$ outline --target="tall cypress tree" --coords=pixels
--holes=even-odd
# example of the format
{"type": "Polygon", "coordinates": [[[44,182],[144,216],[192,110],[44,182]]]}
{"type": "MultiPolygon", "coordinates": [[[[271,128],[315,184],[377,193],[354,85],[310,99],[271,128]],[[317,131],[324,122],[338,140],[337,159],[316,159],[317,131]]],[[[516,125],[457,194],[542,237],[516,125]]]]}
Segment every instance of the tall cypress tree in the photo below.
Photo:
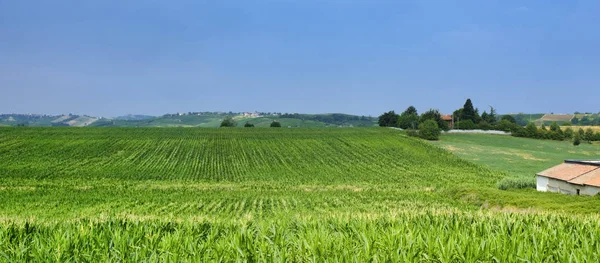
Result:
{"type": "Polygon", "coordinates": [[[470,120],[474,122],[475,124],[476,120],[475,118],[476,114],[476,113],[472,103],[470,99],[467,99],[463,107],[462,112],[460,118],[461,121],[468,120],[470,120]]]}

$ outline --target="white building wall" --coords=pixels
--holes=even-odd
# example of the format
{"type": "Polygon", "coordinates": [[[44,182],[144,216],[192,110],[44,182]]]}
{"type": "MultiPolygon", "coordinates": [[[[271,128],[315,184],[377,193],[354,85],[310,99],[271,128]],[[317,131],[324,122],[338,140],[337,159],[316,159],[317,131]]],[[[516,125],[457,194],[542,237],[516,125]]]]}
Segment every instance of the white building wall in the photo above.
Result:
{"type": "Polygon", "coordinates": [[[537,175],[536,178],[536,189],[539,191],[545,192],[549,190],[547,190],[548,181],[549,178],[542,176],[537,175]]]}
{"type": "Polygon", "coordinates": [[[600,189],[599,187],[591,186],[585,186],[580,192],[581,195],[595,195],[599,193],[600,193],[600,189]]]}
{"type": "Polygon", "coordinates": [[[557,192],[565,194],[576,195],[579,188],[579,195],[595,195],[600,193],[600,188],[592,186],[586,186],[571,184],[565,181],[545,177],[541,176],[536,176],[536,187],[538,191],[549,192],[557,192]]]}

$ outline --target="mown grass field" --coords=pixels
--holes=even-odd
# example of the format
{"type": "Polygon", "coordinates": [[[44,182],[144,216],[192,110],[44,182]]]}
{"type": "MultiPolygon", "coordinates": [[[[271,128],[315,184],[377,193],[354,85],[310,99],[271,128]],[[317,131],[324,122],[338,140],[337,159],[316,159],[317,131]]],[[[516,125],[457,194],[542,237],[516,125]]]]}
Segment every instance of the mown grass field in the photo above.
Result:
{"type": "MultiPolygon", "coordinates": [[[[514,262],[522,260],[598,262],[600,246],[600,229],[597,198],[572,197],[525,190],[502,191],[495,188],[496,182],[511,174],[500,169],[474,164],[426,142],[405,136],[399,131],[381,128],[285,129],[111,128],[0,128],[0,261],[274,261],[285,262],[330,261],[463,262],[486,261],[514,262]]],[[[585,146],[574,153],[585,155],[585,146]]]]}
{"type": "Polygon", "coordinates": [[[505,136],[478,134],[444,134],[435,144],[454,153],[460,157],[496,170],[503,171],[513,176],[534,178],[535,174],[548,168],[561,163],[566,159],[600,159],[600,146],[584,143],[578,146],[574,146],[570,141],[562,141],[542,140],[505,136]]]}

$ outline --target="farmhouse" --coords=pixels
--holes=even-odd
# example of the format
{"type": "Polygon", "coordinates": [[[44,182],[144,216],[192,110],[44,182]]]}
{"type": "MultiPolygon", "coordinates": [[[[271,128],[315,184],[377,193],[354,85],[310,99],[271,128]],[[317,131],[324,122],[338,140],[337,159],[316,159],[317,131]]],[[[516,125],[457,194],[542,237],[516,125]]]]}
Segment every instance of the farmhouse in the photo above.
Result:
{"type": "Polygon", "coordinates": [[[600,161],[566,160],[563,163],[536,174],[537,191],[561,192],[560,193],[575,195],[595,195],[600,193],[600,161]]]}
{"type": "Polygon", "coordinates": [[[449,128],[452,129],[453,127],[453,119],[452,115],[441,115],[440,118],[441,120],[446,122],[447,123],[449,128]]]}

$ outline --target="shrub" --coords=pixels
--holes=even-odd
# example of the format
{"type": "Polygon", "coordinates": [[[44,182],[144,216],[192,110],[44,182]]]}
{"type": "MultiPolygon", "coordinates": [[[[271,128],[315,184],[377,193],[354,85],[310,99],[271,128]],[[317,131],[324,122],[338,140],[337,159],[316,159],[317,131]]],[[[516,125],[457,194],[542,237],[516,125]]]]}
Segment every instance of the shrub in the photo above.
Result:
{"type": "Polygon", "coordinates": [[[515,118],[513,116],[509,115],[503,115],[501,119],[501,121],[507,121],[511,123],[516,124],[517,122],[515,118]]]}
{"type": "Polygon", "coordinates": [[[466,130],[476,129],[477,128],[476,124],[473,121],[469,120],[463,120],[465,121],[461,121],[457,122],[455,126],[459,129],[466,130]]]}
{"type": "Polygon", "coordinates": [[[539,133],[538,129],[533,122],[529,122],[525,128],[525,132],[524,130],[525,136],[523,137],[534,138],[540,138],[540,131],[539,133]]]}
{"type": "Polygon", "coordinates": [[[573,139],[573,145],[576,146],[580,145],[581,141],[581,139],[579,133],[575,133],[573,139]]]}
{"type": "Polygon", "coordinates": [[[500,180],[497,184],[497,188],[501,190],[515,189],[532,188],[536,188],[536,184],[534,180],[530,178],[521,178],[511,177],[507,177],[500,180]]]}
{"type": "Polygon", "coordinates": [[[427,120],[419,125],[419,133],[421,138],[428,140],[438,140],[439,138],[440,133],[440,129],[436,121],[429,119],[431,120],[427,120]]]}
{"type": "Polygon", "coordinates": [[[281,127],[281,124],[279,122],[275,121],[273,121],[270,125],[270,127],[281,127]]]}
{"type": "Polygon", "coordinates": [[[482,121],[477,125],[479,129],[484,130],[489,130],[493,129],[492,125],[491,125],[487,122],[484,120],[482,121]]]}
{"type": "Polygon", "coordinates": [[[590,142],[594,140],[594,133],[592,129],[591,128],[587,128],[585,132],[585,133],[584,137],[586,141],[590,142]]]}
{"type": "Polygon", "coordinates": [[[410,129],[406,130],[406,135],[412,137],[418,137],[419,135],[418,131],[414,129],[410,129]]]}
{"type": "Polygon", "coordinates": [[[237,125],[235,121],[234,121],[232,117],[227,117],[221,122],[220,127],[235,127],[237,125]]]}
{"type": "Polygon", "coordinates": [[[569,127],[570,128],[565,129],[564,134],[565,138],[568,139],[572,139],[574,134],[573,130],[569,127]]]}
{"type": "MultiPolygon", "coordinates": [[[[393,111],[389,111],[379,116],[378,121],[379,126],[384,127],[397,127],[400,116],[393,111]]],[[[270,126],[273,127],[275,126],[270,126]]]]}
{"type": "MultiPolygon", "coordinates": [[[[505,119],[502,119],[496,126],[496,130],[498,130],[508,132],[515,132],[518,130],[519,126],[516,124],[509,121],[505,119]]],[[[508,114],[507,116],[509,116],[508,114]]]]}
{"type": "Polygon", "coordinates": [[[249,124],[251,123],[246,122],[244,126],[245,127],[255,127],[255,125],[253,124],[249,124]]]}

